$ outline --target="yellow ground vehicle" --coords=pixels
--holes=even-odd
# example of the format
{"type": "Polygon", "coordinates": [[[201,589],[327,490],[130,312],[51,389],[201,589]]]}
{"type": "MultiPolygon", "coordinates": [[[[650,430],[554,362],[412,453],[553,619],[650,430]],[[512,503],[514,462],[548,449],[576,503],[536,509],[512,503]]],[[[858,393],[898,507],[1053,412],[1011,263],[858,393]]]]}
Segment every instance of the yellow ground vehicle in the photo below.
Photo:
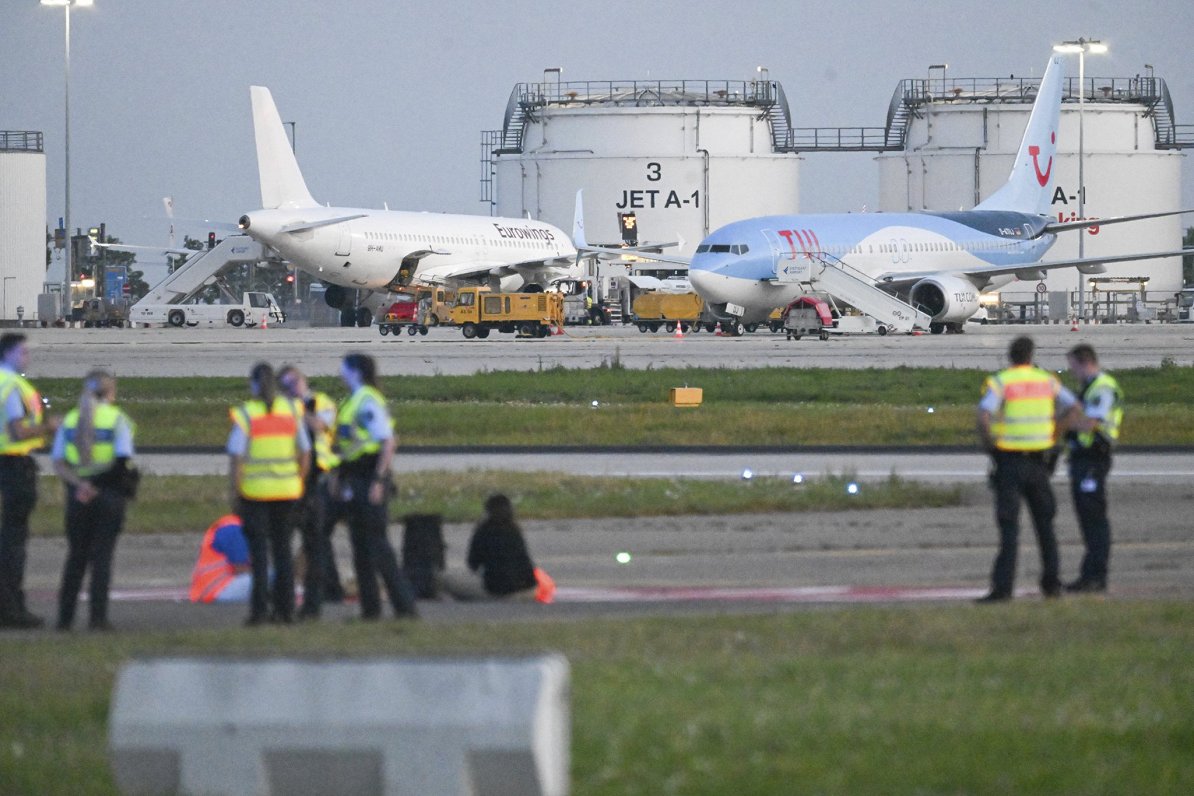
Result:
{"type": "Polygon", "coordinates": [[[451,314],[456,298],[455,292],[441,286],[421,288],[417,291],[417,297],[423,317],[421,322],[427,326],[433,326],[451,323],[451,314]]]}
{"type": "Polygon", "coordinates": [[[517,332],[520,336],[535,337],[545,337],[549,335],[553,326],[562,326],[564,318],[564,297],[558,293],[493,293],[484,288],[464,288],[457,291],[456,305],[452,308],[451,323],[460,326],[465,339],[486,338],[492,330],[504,332],[517,332]]]}
{"type": "Polygon", "coordinates": [[[663,327],[669,332],[674,332],[678,323],[686,332],[691,325],[699,323],[704,306],[703,300],[695,293],[644,292],[634,300],[631,309],[633,320],[640,332],[657,331],[663,327]]]}

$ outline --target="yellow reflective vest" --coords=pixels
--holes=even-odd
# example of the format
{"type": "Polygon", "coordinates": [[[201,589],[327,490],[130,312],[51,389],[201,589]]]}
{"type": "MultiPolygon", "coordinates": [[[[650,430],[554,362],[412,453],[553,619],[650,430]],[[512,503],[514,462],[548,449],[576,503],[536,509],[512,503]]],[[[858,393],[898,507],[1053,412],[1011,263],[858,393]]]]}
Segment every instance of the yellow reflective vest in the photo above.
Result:
{"type": "Polygon", "coordinates": [[[1096,395],[1103,392],[1110,392],[1112,396],[1112,407],[1107,417],[1098,420],[1095,429],[1087,432],[1081,432],[1076,435],[1077,445],[1081,448],[1090,448],[1096,440],[1096,436],[1100,436],[1112,445],[1118,440],[1123,416],[1123,393],[1116,380],[1110,375],[1100,372],[1085,388],[1082,393],[1082,399],[1085,404],[1096,395]]]}
{"type": "Polygon", "coordinates": [[[1053,374],[1031,365],[1010,367],[988,378],[986,387],[999,395],[1001,399],[1000,407],[994,414],[991,425],[991,435],[997,450],[1024,452],[1043,451],[1052,447],[1056,438],[1055,402],[1061,388],[1060,382],[1053,374]]]}
{"type": "Polygon", "coordinates": [[[370,435],[360,414],[361,407],[367,397],[372,399],[381,407],[385,407],[385,399],[376,388],[366,385],[361,387],[350,396],[341,407],[337,417],[336,442],[340,457],[345,462],[352,462],[366,455],[378,453],[381,448],[381,443],[370,435]]]}
{"type": "MultiPolygon", "coordinates": [[[[12,371],[0,369],[0,411],[5,406],[13,390],[18,390],[25,409],[25,421],[31,425],[40,425],[43,421],[44,411],[41,396],[25,378],[12,371]]],[[[0,455],[16,456],[27,455],[44,445],[45,441],[41,436],[20,440],[11,439],[9,433],[9,421],[13,419],[5,417],[5,422],[0,425],[0,455]]]]}
{"type": "Polygon", "coordinates": [[[101,403],[96,405],[93,418],[94,433],[90,461],[85,465],[80,464],[81,458],[77,443],[79,412],[77,408],[70,411],[63,420],[64,438],[64,459],[82,478],[89,478],[109,470],[115,462],[115,445],[116,431],[121,422],[127,423],[131,429],[132,423],[121,410],[111,404],[101,403]]]}
{"type": "Polygon", "coordinates": [[[242,466],[239,494],[246,499],[260,501],[294,500],[301,497],[303,489],[298,458],[298,446],[296,438],[302,411],[288,399],[276,397],[270,412],[263,401],[254,399],[230,410],[231,419],[247,437],[248,443],[242,466]]]}
{"type": "MultiPolygon", "coordinates": [[[[328,471],[335,469],[341,461],[334,451],[335,435],[335,420],[333,424],[328,426],[321,432],[312,434],[312,445],[315,456],[315,463],[319,470],[328,471]]],[[[312,392],[311,399],[314,403],[314,413],[321,414],[331,409],[334,420],[338,414],[336,404],[329,396],[321,392],[312,392]]]]}

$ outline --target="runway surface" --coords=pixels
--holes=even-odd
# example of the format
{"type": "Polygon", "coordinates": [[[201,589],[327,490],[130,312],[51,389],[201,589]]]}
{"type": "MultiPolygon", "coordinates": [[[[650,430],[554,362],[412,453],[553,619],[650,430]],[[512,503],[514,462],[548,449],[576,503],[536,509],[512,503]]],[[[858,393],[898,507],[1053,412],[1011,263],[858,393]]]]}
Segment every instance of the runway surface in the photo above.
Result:
{"type": "Polygon", "coordinates": [[[313,375],[336,375],[341,356],[349,350],[362,350],[378,358],[381,374],[456,375],[488,370],[531,371],[554,367],[581,368],[618,365],[630,368],[691,367],[788,367],[887,368],[903,366],[961,367],[994,370],[1003,367],[1008,343],[1016,335],[1031,334],[1038,343],[1039,365],[1064,369],[1064,352],[1078,342],[1093,343],[1108,369],[1158,365],[1167,360],[1188,366],[1194,359],[1194,324],[1085,325],[1075,333],[1066,325],[986,326],[971,324],[962,335],[870,335],[794,341],[763,331],[737,338],[694,333],[679,339],[662,332],[643,334],[633,327],[568,327],[565,334],[542,339],[521,339],[497,332],[485,340],[465,341],[455,328],[435,328],[426,336],[381,336],[375,328],[154,329],[28,329],[33,348],[30,376],[79,377],[90,367],[106,367],[119,376],[181,376],[194,375],[245,376],[256,360],[296,363],[313,375]]]}

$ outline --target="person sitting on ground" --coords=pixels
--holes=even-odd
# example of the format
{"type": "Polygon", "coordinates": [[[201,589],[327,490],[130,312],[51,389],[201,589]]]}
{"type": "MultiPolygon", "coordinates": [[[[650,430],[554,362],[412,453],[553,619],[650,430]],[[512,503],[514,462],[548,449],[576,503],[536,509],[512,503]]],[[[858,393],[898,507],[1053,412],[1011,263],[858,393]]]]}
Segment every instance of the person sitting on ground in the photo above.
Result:
{"type": "Polygon", "coordinates": [[[249,546],[244,536],[241,520],[237,515],[229,514],[218,519],[208,528],[202,541],[198,560],[193,571],[189,597],[192,602],[210,603],[247,602],[250,594],[251,580],[249,546]]]}
{"type": "Polygon", "coordinates": [[[468,572],[450,571],[443,575],[443,590],[458,600],[483,600],[488,599],[535,600],[537,584],[534,565],[530,557],[520,528],[514,517],[513,507],[509,498],[501,493],[489,497],[485,504],[485,516],[475,529],[470,542],[467,557],[468,572]]]}

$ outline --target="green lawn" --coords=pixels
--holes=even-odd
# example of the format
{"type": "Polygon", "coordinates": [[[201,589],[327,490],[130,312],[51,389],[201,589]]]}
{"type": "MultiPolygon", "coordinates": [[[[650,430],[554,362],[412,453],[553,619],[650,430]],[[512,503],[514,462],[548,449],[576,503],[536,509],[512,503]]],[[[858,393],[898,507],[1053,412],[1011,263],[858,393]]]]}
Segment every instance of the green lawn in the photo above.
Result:
{"type": "MultiPolygon", "coordinates": [[[[841,370],[774,368],[742,370],[708,368],[639,370],[605,367],[586,370],[551,369],[537,372],[494,372],[468,376],[390,377],[382,380],[383,390],[390,399],[404,445],[750,445],[793,446],[817,444],[874,445],[965,445],[973,443],[974,408],[985,373],[975,370],[928,368],[841,370]],[[700,408],[677,409],[668,404],[669,389],[679,386],[702,387],[705,401],[700,408]]],[[[222,445],[228,430],[228,406],[245,398],[245,379],[197,378],[128,378],[120,381],[121,402],[137,423],[140,445],[222,445]]],[[[1194,408],[1187,399],[1194,391],[1194,367],[1162,367],[1117,372],[1128,400],[1123,445],[1194,444],[1194,408]]],[[[49,379],[37,383],[60,412],[77,400],[78,380],[49,379]]],[[[312,381],[337,398],[344,392],[333,378],[312,381]]]]}
{"type": "Polygon", "coordinates": [[[249,631],[57,636],[7,640],[0,661],[0,781],[6,794],[114,794],[105,758],[108,699],[118,666],[134,656],[194,654],[356,656],[559,651],[572,663],[573,792],[577,794],[959,794],[1176,794],[1194,790],[1194,606],[1168,603],[1068,600],[1058,603],[1024,602],[990,608],[962,605],[804,610],[772,615],[486,624],[323,625],[249,631]]]}

